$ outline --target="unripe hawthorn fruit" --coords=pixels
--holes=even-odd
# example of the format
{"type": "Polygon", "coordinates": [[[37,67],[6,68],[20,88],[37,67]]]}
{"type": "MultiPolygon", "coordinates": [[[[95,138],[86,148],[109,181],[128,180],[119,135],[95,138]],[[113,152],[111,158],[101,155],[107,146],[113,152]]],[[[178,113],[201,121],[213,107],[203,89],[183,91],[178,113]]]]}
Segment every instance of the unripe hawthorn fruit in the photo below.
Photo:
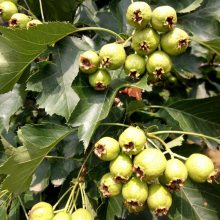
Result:
{"type": "Polygon", "coordinates": [[[58,213],[51,219],[54,220],[71,220],[71,215],[66,212],[63,211],[58,213]]]}
{"type": "Polygon", "coordinates": [[[154,214],[158,216],[162,216],[167,214],[172,204],[172,197],[170,193],[166,188],[159,184],[153,184],[149,186],[149,193],[148,197],[147,202],[149,208],[154,214]]]}
{"type": "Polygon", "coordinates": [[[76,210],[76,212],[75,210],[71,216],[71,220],[94,220],[94,218],[91,213],[87,210],[83,208],[80,208],[76,210]]]}
{"type": "Polygon", "coordinates": [[[126,15],[126,19],[128,23],[129,24],[133,27],[142,29],[146,27],[151,18],[151,14],[152,12],[150,7],[146,2],[142,2],[139,1],[131,3],[127,9],[126,15]]]}
{"type": "Polygon", "coordinates": [[[111,81],[111,77],[108,71],[104,69],[99,69],[94,73],[89,75],[89,82],[92,87],[96,90],[98,91],[102,91],[104,90],[110,85],[111,81]]]}
{"type": "Polygon", "coordinates": [[[31,208],[31,209],[29,213],[29,220],[51,220],[54,216],[53,207],[48,203],[44,202],[40,202],[36,204],[31,208]]]}
{"type": "Polygon", "coordinates": [[[166,33],[161,36],[161,44],[162,50],[163,50],[168,54],[174,56],[184,53],[188,47],[190,42],[190,38],[188,34],[183,30],[179,28],[175,28],[170,31],[171,32],[166,33]]]}
{"type": "Polygon", "coordinates": [[[179,191],[183,186],[186,179],[187,179],[188,173],[187,169],[184,163],[178,159],[171,159],[167,161],[166,168],[164,172],[163,179],[164,177],[164,182],[168,188],[172,191],[179,191]]]}
{"type": "Polygon", "coordinates": [[[175,9],[169,6],[160,6],[156,8],[155,8],[152,13],[151,24],[153,28],[154,29],[160,32],[166,32],[171,30],[177,22],[177,15],[175,9]]]}
{"type": "Polygon", "coordinates": [[[134,155],[138,154],[144,147],[146,142],[146,136],[144,132],[144,131],[137,127],[130,126],[121,133],[119,137],[119,144],[122,149],[122,151],[129,154],[134,155]]]}
{"type": "Polygon", "coordinates": [[[9,21],[12,15],[18,12],[17,6],[12,2],[10,1],[5,1],[1,3],[0,4],[0,18],[1,16],[4,21],[9,21]]]}
{"type": "Polygon", "coordinates": [[[133,35],[132,40],[131,47],[140,55],[149,55],[156,50],[159,45],[160,40],[160,36],[159,35],[156,31],[151,28],[145,28],[145,29],[138,31],[133,35]]]}
{"type": "Polygon", "coordinates": [[[117,69],[123,65],[125,61],[126,57],[126,53],[124,49],[123,45],[115,43],[110,43],[101,47],[99,54],[101,62],[101,66],[104,68],[109,68],[107,69],[113,70],[117,69]]]}
{"type": "Polygon", "coordinates": [[[141,181],[137,178],[136,177],[132,177],[128,182],[123,185],[122,190],[122,195],[124,200],[124,204],[127,209],[131,212],[137,212],[141,210],[143,208],[148,196],[148,187],[146,183],[141,181]]]}
{"type": "Polygon", "coordinates": [[[130,77],[134,79],[138,79],[143,73],[144,75],[146,63],[144,58],[137,54],[131,54],[126,58],[124,67],[125,69],[125,73],[130,76],[130,77]]]}
{"type": "Polygon", "coordinates": [[[146,180],[151,180],[160,176],[164,171],[165,170],[167,161],[164,155],[160,150],[154,148],[150,148],[142,151],[137,155],[135,156],[133,164],[133,170],[136,174],[136,176],[143,180],[148,179],[146,180]]]}
{"type": "Polygon", "coordinates": [[[40,24],[42,24],[42,22],[41,21],[37,19],[32,19],[34,20],[29,21],[26,26],[27,28],[28,29],[32,27],[36,26],[40,24]]]}
{"type": "Polygon", "coordinates": [[[27,24],[30,20],[30,17],[25,14],[21,13],[16,13],[14,14],[13,14],[9,21],[9,26],[15,28],[25,28],[27,24]]]}
{"type": "Polygon", "coordinates": [[[116,158],[118,155],[120,151],[120,147],[118,141],[113,138],[109,137],[103,137],[95,143],[94,149],[94,153],[102,160],[106,161],[110,161],[116,158]]]}
{"type": "Polygon", "coordinates": [[[149,56],[149,57],[147,61],[146,67],[149,74],[154,76],[153,77],[157,80],[158,80],[162,79],[165,75],[171,71],[172,65],[172,61],[169,56],[165,52],[161,51],[157,51],[153,53],[149,56]]]}
{"type": "Polygon", "coordinates": [[[121,193],[122,185],[123,184],[119,183],[115,182],[115,181],[112,174],[111,173],[107,173],[101,178],[100,183],[99,189],[103,196],[106,197],[110,197],[115,196],[121,193]]]}
{"type": "Polygon", "coordinates": [[[123,183],[127,182],[130,177],[131,177],[132,173],[132,162],[131,158],[127,155],[123,153],[122,153],[118,155],[114,160],[110,162],[109,169],[110,167],[110,172],[113,176],[114,180],[118,183],[123,183]]]}
{"type": "Polygon", "coordinates": [[[188,171],[188,174],[191,179],[196,182],[200,183],[208,181],[208,182],[212,182],[213,178],[214,180],[215,174],[214,165],[211,159],[203,154],[195,153],[191,155],[190,156],[186,161],[185,164],[188,171]]]}
{"type": "Polygon", "coordinates": [[[86,51],[82,54],[80,55],[79,62],[79,66],[80,70],[84,73],[91,74],[97,71],[98,68],[100,63],[100,58],[97,53],[91,50],[87,50],[89,51],[86,51]]]}

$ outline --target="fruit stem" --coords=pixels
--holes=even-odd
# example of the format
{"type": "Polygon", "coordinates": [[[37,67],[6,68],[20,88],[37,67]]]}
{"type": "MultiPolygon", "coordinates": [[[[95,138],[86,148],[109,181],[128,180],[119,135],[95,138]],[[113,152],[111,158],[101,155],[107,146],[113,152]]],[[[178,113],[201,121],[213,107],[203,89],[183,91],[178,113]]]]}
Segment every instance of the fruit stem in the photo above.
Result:
{"type": "Polygon", "coordinates": [[[43,23],[44,22],[45,22],[43,9],[42,4],[42,2],[43,1],[39,0],[40,10],[43,23]]]}
{"type": "Polygon", "coordinates": [[[169,130],[165,130],[163,131],[157,131],[149,133],[150,134],[158,135],[159,134],[170,134],[168,133],[179,134],[188,135],[197,136],[199,137],[208,139],[214,141],[219,144],[220,144],[220,139],[215,138],[213,137],[198,133],[192,132],[181,131],[169,130]]]}
{"type": "Polygon", "coordinates": [[[103,126],[101,125],[108,126],[118,126],[125,127],[129,127],[129,125],[127,125],[120,123],[102,123],[99,125],[103,126]]]}
{"type": "Polygon", "coordinates": [[[120,35],[113,31],[105,28],[99,27],[81,27],[83,28],[79,28],[73,32],[77,32],[90,30],[99,31],[103,31],[108,33],[111,34],[117,38],[119,38],[119,39],[124,41],[124,40],[120,35]]]}
{"type": "Polygon", "coordinates": [[[124,41],[123,46],[125,47],[128,42],[132,39],[132,36],[129,37],[124,41]]]}
{"type": "Polygon", "coordinates": [[[159,137],[151,133],[147,133],[146,135],[148,135],[146,136],[152,139],[154,139],[158,141],[164,146],[166,150],[170,155],[172,159],[174,158],[173,153],[170,149],[168,145],[159,137]]]}
{"type": "Polygon", "coordinates": [[[86,202],[85,197],[84,190],[82,186],[82,183],[79,183],[80,190],[82,201],[82,205],[85,210],[86,208],[86,202]]]}
{"type": "Polygon", "coordinates": [[[173,156],[183,160],[187,160],[188,158],[185,157],[175,153],[173,153],[173,156]]]}
{"type": "Polygon", "coordinates": [[[17,195],[17,197],[19,201],[23,211],[27,220],[29,219],[28,215],[26,211],[25,207],[21,198],[20,195],[17,195]]]}
{"type": "Polygon", "coordinates": [[[80,189],[81,188],[78,188],[75,196],[73,201],[72,202],[72,203],[69,209],[69,213],[72,213],[75,207],[76,210],[76,201],[78,197],[80,189]]]}
{"type": "Polygon", "coordinates": [[[35,15],[36,14],[33,14],[28,6],[27,5],[28,9],[27,9],[24,7],[20,5],[18,5],[19,8],[25,11],[34,18],[38,19],[37,18],[35,15]]]}

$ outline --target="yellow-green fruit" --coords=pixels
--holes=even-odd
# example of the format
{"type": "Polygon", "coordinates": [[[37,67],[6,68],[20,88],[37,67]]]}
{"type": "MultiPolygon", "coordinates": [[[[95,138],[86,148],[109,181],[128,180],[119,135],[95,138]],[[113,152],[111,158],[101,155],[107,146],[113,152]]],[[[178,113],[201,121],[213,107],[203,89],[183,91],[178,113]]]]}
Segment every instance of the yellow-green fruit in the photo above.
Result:
{"type": "Polygon", "coordinates": [[[81,208],[79,209],[77,209],[71,216],[71,220],[94,220],[94,218],[90,212],[85,209],[81,208]]]}
{"type": "Polygon", "coordinates": [[[12,15],[18,12],[17,6],[12,2],[10,1],[2,1],[4,2],[0,3],[0,17],[4,18],[3,19],[3,20],[8,21],[9,21],[12,15]]]}
{"type": "Polygon", "coordinates": [[[53,220],[71,220],[71,215],[65,212],[60,212],[56,214],[52,219],[53,220]]]}
{"type": "Polygon", "coordinates": [[[18,0],[0,0],[0,3],[7,1],[9,1],[15,4],[17,4],[18,0]]]}
{"type": "Polygon", "coordinates": [[[175,9],[169,6],[159,6],[153,10],[152,15],[151,24],[153,28],[154,29],[160,32],[166,32],[171,30],[177,22],[177,15],[175,9]]]}
{"type": "Polygon", "coordinates": [[[202,154],[197,153],[193,153],[186,161],[185,164],[188,171],[188,174],[191,179],[196,182],[200,183],[208,181],[211,181],[214,171],[214,165],[211,159],[208,157],[202,154]]]}
{"type": "Polygon", "coordinates": [[[108,69],[113,70],[120,68],[124,63],[126,58],[126,53],[124,49],[123,45],[115,43],[111,43],[104,45],[100,50],[99,54],[101,61],[101,66],[108,69]]]}
{"type": "Polygon", "coordinates": [[[36,26],[40,24],[44,24],[39,20],[38,19],[34,19],[30,21],[29,21],[26,26],[27,28],[28,29],[32,27],[36,26]]]}
{"type": "Polygon", "coordinates": [[[29,220],[52,220],[52,219],[54,216],[53,207],[48,203],[44,202],[40,202],[36,204],[32,207],[32,208],[29,213],[29,220]]]}
{"type": "Polygon", "coordinates": [[[15,15],[14,13],[9,21],[9,26],[15,28],[26,28],[27,24],[30,20],[30,17],[22,13],[15,13],[15,15]]]}
{"type": "Polygon", "coordinates": [[[126,13],[126,19],[128,23],[132,26],[136,28],[142,29],[146,27],[151,18],[151,14],[152,12],[150,7],[146,2],[142,2],[138,1],[136,2],[134,2],[131,4],[129,6],[126,13]]]}
{"type": "Polygon", "coordinates": [[[167,214],[172,204],[172,197],[170,193],[166,188],[159,184],[153,184],[149,186],[149,193],[148,197],[147,202],[149,208],[154,214],[158,216],[162,216],[167,214]]]}

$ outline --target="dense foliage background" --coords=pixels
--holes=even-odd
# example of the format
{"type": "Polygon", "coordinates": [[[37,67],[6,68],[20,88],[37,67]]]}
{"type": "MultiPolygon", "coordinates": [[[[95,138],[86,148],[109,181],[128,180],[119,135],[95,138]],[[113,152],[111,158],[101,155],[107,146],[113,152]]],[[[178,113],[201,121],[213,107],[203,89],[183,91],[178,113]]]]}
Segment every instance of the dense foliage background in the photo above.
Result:
{"type": "MultiPolygon", "coordinates": [[[[94,91],[89,85],[87,79],[83,74],[79,74],[79,55],[84,51],[91,49],[99,50],[102,45],[117,40],[115,36],[103,31],[86,30],[90,27],[100,27],[109,29],[119,34],[125,39],[131,34],[132,28],[125,22],[125,12],[131,1],[127,0],[115,1],[68,0],[62,1],[49,0],[42,1],[45,23],[29,30],[21,29],[13,30],[3,26],[0,27],[0,133],[1,138],[0,147],[0,177],[2,190],[8,190],[7,194],[0,197],[0,219],[20,220],[25,218],[21,206],[21,199],[27,211],[38,201],[43,200],[54,204],[67,189],[77,176],[87,156],[85,182],[88,207],[99,220],[126,219],[158,219],[149,212],[145,211],[135,216],[127,213],[124,208],[121,196],[109,199],[103,199],[98,191],[97,185],[101,177],[108,169],[108,163],[97,159],[91,152],[93,144],[101,137],[109,135],[116,138],[123,131],[123,127],[107,123],[119,123],[143,126],[150,131],[171,130],[198,133],[203,137],[184,136],[173,133],[160,136],[168,142],[174,139],[175,152],[187,156],[193,152],[201,152],[204,148],[217,149],[220,139],[220,69],[220,0],[195,0],[175,1],[169,0],[147,1],[153,8],[159,5],[170,5],[178,11],[178,25],[186,30],[191,36],[192,41],[189,49],[183,55],[173,58],[174,66],[171,73],[175,77],[175,81],[164,81],[153,85],[147,83],[147,76],[142,77],[140,81],[134,81],[127,79],[122,68],[111,72],[113,80],[110,87],[104,92],[94,91]],[[127,90],[122,90],[129,87],[134,87],[139,89],[127,90]],[[120,104],[115,102],[116,97],[120,100],[120,104]]],[[[166,219],[216,220],[220,218],[219,204],[220,200],[220,186],[216,184],[196,184],[188,180],[182,190],[174,194],[173,205],[166,219]]],[[[38,18],[42,19],[39,2],[35,0],[20,0],[19,4],[29,10],[38,18]]]]}

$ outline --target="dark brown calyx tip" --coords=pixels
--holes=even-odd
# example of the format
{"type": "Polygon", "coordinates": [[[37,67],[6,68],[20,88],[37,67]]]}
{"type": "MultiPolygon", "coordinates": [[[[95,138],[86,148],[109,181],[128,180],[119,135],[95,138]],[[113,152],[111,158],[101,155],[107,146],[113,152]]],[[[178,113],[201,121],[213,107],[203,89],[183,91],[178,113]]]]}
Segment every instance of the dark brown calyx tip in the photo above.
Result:
{"type": "Polygon", "coordinates": [[[133,21],[136,23],[141,24],[143,20],[143,17],[141,15],[141,10],[140,9],[136,9],[138,10],[134,11],[133,16],[133,21]]]}
{"type": "Polygon", "coordinates": [[[138,166],[137,167],[133,167],[133,172],[137,174],[135,175],[139,178],[141,179],[139,180],[144,180],[146,176],[145,175],[144,171],[138,166]]]}
{"type": "Polygon", "coordinates": [[[127,208],[129,212],[139,212],[144,206],[144,204],[135,200],[126,200],[124,203],[125,207],[127,208]]]}
{"type": "Polygon", "coordinates": [[[95,90],[98,91],[102,91],[106,89],[107,87],[104,83],[100,82],[97,82],[95,86],[95,90]]]}
{"type": "Polygon", "coordinates": [[[167,215],[167,214],[169,210],[170,209],[164,208],[158,208],[157,210],[156,208],[155,215],[158,216],[162,216],[167,215]]]}
{"type": "Polygon", "coordinates": [[[216,182],[219,183],[220,181],[220,170],[219,169],[215,169],[209,176],[207,180],[207,182],[212,183],[216,182]]]}
{"type": "Polygon", "coordinates": [[[111,65],[111,61],[109,57],[106,57],[102,59],[101,64],[102,67],[106,67],[106,68],[110,66],[111,65]]]}
{"type": "Polygon", "coordinates": [[[100,192],[104,195],[102,196],[109,197],[111,196],[111,192],[110,194],[109,190],[108,186],[104,185],[106,184],[101,184],[99,188],[100,192]]]}
{"type": "Polygon", "coordinates": [[[3,9],[1,7],[0,9],[0,15],[4,14],[3,13],[3,9]]]}
{"type": "Polygon", "coordinates": [[[13,27],[17,26],[17,19],[12,19],[10,22],[10,26],[14,26],[13,27]]]}
{"type": "Polygon", "coordinates": [[[80,65],[84,67],[85,69],[89,69],[92,68],[92,65],[90,61],[88,61],[90,60],[82,56],[80,58],[80,65]]]}
{"type": "Polygon", "coordinates": [[[94,152],[98,157],[102,157],[101,156],[106,154],[106,150],[104,146],[100,144],[99,144],[95,146],[94,152]]]}
{"type": "Polygon", "coordinates": [[[148,43],[146,41],[142,41],[144,42],[139,43],[140,47],[141,50],[145,51],[149,51],[150,47],[148,43]]]}
{"type": "Polygon", "coordinates": [[[173,16],[170,16],[166,18],[165,24],[168,25],[169,29],[172,29],[174,27],[173,16]]]}
{"type": "Polygon", "coordinates": [[[133,79],[138,79],[140,75],[136,70],[131,70],[129,74],[129,76],[133,79]]]}
{"type": "Polygon", "coordinates": [[[170,191],[178,191],[183,187],[184,183],[184,181],[180,179],[174,179],[176,180],[172,180],[167,184],[166,185],[170,191]]]}
{"type": "Polygon", "coordinates": [[[118,175],[115,177],[114,178],[115,182],[118,183],[122,183],[123,184],[127,182],[128,178],[118,175]]]}
{"type": "Polygon", "coordinates": [[[190,41],[189,39],[182,39],[180,40],[179,40],[178,44],[178,48],[180,48],[180,49],[184,47],[187,47],[189,45],[190,41]]]}
{"type": "Polygon", "coordinates": [[[135,147],[133,142],[129,142],[125,144],[124,145],[124,150],[128,152],[134,150],[135,147]]]}
{"type": "Polygon", "coordinates": [[[164,73],[164,72],[163,68],[159,68],[154,70],[156,71],[154,72],[156,77],[159,79],[162,79],[162,77],[164,73]]]}

